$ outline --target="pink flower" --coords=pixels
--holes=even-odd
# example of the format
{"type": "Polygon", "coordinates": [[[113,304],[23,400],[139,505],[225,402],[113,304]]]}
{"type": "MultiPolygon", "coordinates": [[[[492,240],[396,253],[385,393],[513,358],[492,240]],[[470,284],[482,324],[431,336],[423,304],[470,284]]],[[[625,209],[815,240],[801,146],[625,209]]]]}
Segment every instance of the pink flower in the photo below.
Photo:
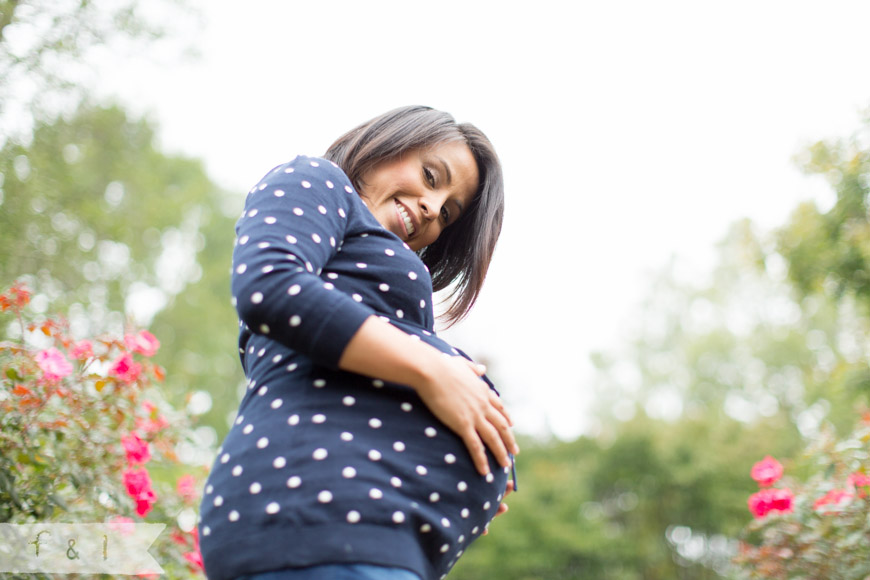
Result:
{"type": "Polygon", "coordinates": [[[198,548],[195,551],[184,553],[183,556],[185,559],[193,565],[194,569],[198,569],[204,571],[204,566],[202,556],[198,548]]]}
{"type": "Polygon", "coordinates": [[[141,439],[138,434],[134,433],[127,436],[122,437],[121,441],[126,453],[127,460],[131,465],[138,464],[143,464],[151,458],[148,443],[141,439]]]}
{"type": "Polygon", "coordinates": [[[133,498],[136,503],[136,509],[137,513],[140,517],[144,517],[152,508],[153,504],[156,500],[156,496],[151,486],[151,479],[146,469],[140,468],[135,470],[128,469],[123,474],[124,483],[128,494],[133,498]]]}
{"type": "Polygon", "coordinates": [[[43,372],[43,377],[48,381],[55,381],[63,378],[72,373],[73,369],[72,365],[57,348],[53,347],[38,353],[35,357],[38,366],[43,372]]]}
{"type": "Polygon", "coordinates": [[[134,335],[130,334],[125,335],[124,339],[126,347],[130,350],[141,354],[148,357],[154,356],[159,348],[160,344],[158,340],[153,334],[146,330],[143,330],[134,335]]]}
{"type": "Polygon", "coordinates": [[[110,375],[114,376],[123,382],[129,384],[134,382],[138,379],[142,369],[142,364],[133,361],[131,353],[124,353],[115,360],[109,371],[110,375]]]}
{"type": "Polygon", "coordinates": [[[829,505],[833,507],[823,511],[831,511],[850,501],[855,496],[851,491],[839,489],[835,489],[828,492],[814,503],[813,508],[818,511],[825,506],[829,505]]]}
{"type": "Polygon", "coordinates": [[[114,516],[108,523],[109,528],[118,531],[124,536],[128,536],[134,533],[135,529],[134,526],[134,522],[131,518],[123,516],[114,516]]]}
{"type": "Polygon", "coordinates": [[[189,502],[193,502],[198,496],[198,491],[195,479],[193,475],[188,474],[180,477],[177,482],[177,491],[184,501],[189,502]]]}
{"type": "Polygon", "coordinates": [[[866,497],[868,493],[866,488],[870,488],[870,476],[860,472],[854,472],[848,478],[848,482],[858,493],[858,497],[866,497]]]}
{"type": "Polygon", "coordinates": [[[93,347],[91,341],[87,340],[83,340],[74,344],[70,349],[69,353],[72,358],[78,360],[85,360],[93,356],[93,347]]]}
{"type": "Polygon", "coordinates": [[[793,511],[794,496],[790,489],[766,488],[759,491],[751,495],[748,500],[748,506],[751,513],[757,518],[761,518],[772,512],[776,512],[785,513],[793,511]]]}
{"type": "Polygon", "coordinates": [[[158,413],[154,404],[149,401],[144,401],[142,407],[147,416],[145,418],[139,417],[135,418],[136,428],[148,433],[156,432],[162,429],[168,425],[168,422],[164,415],[158,413]]]}
{"type": "Polygon", "coordinates": [[[782,476],[783,472],[783,466],[775,459],[768,455],[762,460],[756,463],[751,470],[751,477],[758,482],[759,486],[770,486],[782,476]]]}

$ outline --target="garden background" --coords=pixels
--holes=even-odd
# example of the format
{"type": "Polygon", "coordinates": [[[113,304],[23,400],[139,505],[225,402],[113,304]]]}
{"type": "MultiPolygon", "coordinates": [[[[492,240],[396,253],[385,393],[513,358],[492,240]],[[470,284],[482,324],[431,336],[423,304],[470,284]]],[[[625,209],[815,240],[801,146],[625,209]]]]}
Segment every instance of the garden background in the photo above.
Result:
{"type": "Polygon", "coordinates": [[[510,509],[465,556],[452,575],[458,579],[689,578],[864,578],[870,575],[866,489],[870,308],[870,123],[862,23],[870,14],[862,2],[731,4],[726,9],[684,2],[616,3],[609,9],[545,2],[528,9],[499,4],[342,3],[332,8],[258,1],[241,8],[227,3],[0,0],[0,356],[0,522],[111,521],[117,517],[171,524],[155,550],[169,577],[196,577],[195,496],[244,390],[235,348],[236,324],[228,289],[234,223],[247,188],[271,167],[296,153],[317,154],[345,129],[388,108],[413,102],[430,104],[480,125],[501,151],[509,190],[505,232],[477,313],[446,334],[487,364],[516,415],[523,450],[518,465],[521,492],[510,497],[510,509]],[[784,464],[785,478],[763,484],[784,491],[776,508],[750,511],[747,499],[760,489],[749,470],[769,454],[784,464]]]}

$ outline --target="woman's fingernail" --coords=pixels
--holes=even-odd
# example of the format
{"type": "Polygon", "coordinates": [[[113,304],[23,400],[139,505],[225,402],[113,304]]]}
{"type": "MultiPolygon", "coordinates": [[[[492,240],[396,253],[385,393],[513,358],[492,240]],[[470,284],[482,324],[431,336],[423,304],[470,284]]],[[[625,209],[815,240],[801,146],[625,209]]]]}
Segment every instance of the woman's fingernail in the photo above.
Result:
{"type": "Polygon", "coordinates": [[[486,371],[486,367],[484,364],[478,363],[476,365],[478,370],[482,373],[485,373],[486,371]]]}

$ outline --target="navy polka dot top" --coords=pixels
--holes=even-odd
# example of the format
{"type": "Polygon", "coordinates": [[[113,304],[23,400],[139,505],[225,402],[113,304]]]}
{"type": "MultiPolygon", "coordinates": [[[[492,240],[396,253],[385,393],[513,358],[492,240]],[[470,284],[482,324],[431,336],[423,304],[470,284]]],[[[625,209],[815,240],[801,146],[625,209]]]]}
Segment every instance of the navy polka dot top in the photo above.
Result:
{"type": "Polygon", "coordinates": [[[370,212],[344,173],[329,160],[301,156],[269,172],[248,194],[244,211],[236,226],[237,240],[233,255],[232,296],[240,318],[239,352],[248,383],[236,418],[214,461],[203,495],[199,536],[208,579],[229,580],[245,574],[330,563],[361,563],[407,568],[426,580],[442,579],[494,516],[506,487],[507,473],[489,453],[491,475],[480,477],[462,440],[432,415],[412,388],[340,370],[336,367],[344,348],[366,318],[376,314],[410,335],[452,355],[462,354],[434,334],[431,277],[421,260],[399,237],[382,227],[370,212]]]}

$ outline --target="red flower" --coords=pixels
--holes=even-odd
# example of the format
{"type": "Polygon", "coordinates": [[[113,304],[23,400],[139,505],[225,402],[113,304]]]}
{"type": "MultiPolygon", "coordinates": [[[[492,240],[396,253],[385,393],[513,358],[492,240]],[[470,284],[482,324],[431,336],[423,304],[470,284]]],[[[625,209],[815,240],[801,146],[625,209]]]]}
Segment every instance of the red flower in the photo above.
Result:
{"type": "Polygon", "coordinates": [[[136,502],[136,509],[137,513],[140,517],[144,517],[151,509],[156,500],[156,496],[151,486],[151,479],[146,469],[140,468],[135,470],[127,470],[123,473],[124,483],[128,493],[136,502]]]}
{"type": "Polygon", "coordinates": [[[833,507],[823,511],[833,511],[843,504],[847,503],[854,497],[853,493],[847,490],[835,489],[828,492],[816,501],[813,506],[815,510],[819,511],[819,508],[829,505],[833,507]]]}
{"type": "Polygon", "coordinates": [[[131,353],[124,353],[115,360],[109,371],[110,375],[115,377],[126,384],[134,383],[138,378],[142,370],[142,364],[133,361],[131,353]]]}
{"type": "Polygon", "coordinates": [[[196,481],[193,475],[188,474],[180,477],[177,482],[177,492],[185,502],[192,502],[199,496],[196,481]]]}
{"type": "Polygon", "coordinates": [[[785,513],[793,511],[793,506],[794,496],[790,489],[768,488],[759,491],[751,495],[748,500],[748,507],[752,514],[757,518],[761,518],[772,512],[776,512],[785,513]]]}
{"type": "Polygon", "coordinates": [[[91,341],[87,340],[81,340],[73,345],[70,349],[69,353],[71,357],[77,360],[85,360],[93,356],[93,347],[91,341]]]}
{"type": "Polygon", "coordinates": [[[128,463],[132,465],[146,463],[151,457],[148,443],[141,439],[138,434],[133,433],[127,436],[122,437],[121,441],[126,453],[128,463]]]}
{"type": "Polygon", "coordinates": [[[775,459],[768,455],[762,460],[756,463],[751,470],[751,477],[758,482],[759,486],[770,486],[782,476],[783,472],[783,466],[775,459]]]}
{"type": "Polygon", "coordinates": [[[126,347],[133,352],[137,352],[147,357],[154,356],[159,348],[160,344],[158,340],[153,334],[146,330],[143,330],[134,335],[130,334],[125,335],[124,339],[126,347]]]}
{"type": "Polygon", "coordinates": [[[52,347],[38,353],[35,357],[36,363],[43,372],[43,378],[49,382],[53,382],[61,379],[72,373],[73,369],[72,365],[57,348],[52,347]]]}

